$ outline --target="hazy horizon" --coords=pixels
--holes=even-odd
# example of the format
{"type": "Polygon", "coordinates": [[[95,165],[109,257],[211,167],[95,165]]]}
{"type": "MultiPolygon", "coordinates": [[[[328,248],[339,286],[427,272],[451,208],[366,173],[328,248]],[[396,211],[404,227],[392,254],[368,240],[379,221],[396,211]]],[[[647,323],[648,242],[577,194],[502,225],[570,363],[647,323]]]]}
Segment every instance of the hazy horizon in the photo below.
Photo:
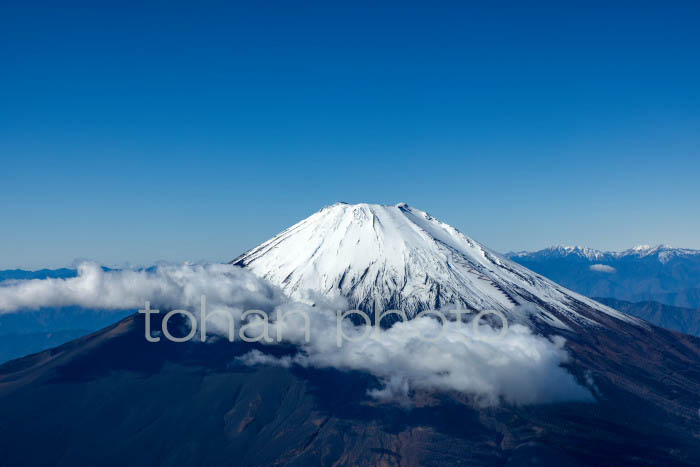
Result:
{"type": "MultiPolygon", "coordinates": [[[[0,270],[17,269],[33,270],[44,269],[75,268],[80,262],[89,261],[95,262],[104,266],[117,268],[146,267],[164,263],[175,264],[187,262],[198,263],[210,262],[214,263],[231,261],[240,255],[271,238],[303,218],[299,219],[281,228],[277,231],[242,249],[227,255],[223,254],[219,257],[188,257],[166,258],[155,258],[145,261],[134,261],[128,258],[128,252],[124,258],[117,258],[111,261],[95,257],[77,256],[63,263],[55,263],[51,264],[43,263],[25,265],[3,266],[0,260],[0,270]]],[[[682,245],[676,245],[665,242],[648,243],[640,242],[616,248],[600,248],[584,243],[574,243],[556,242],[532,248],[521,248],[499,249],[493,248],[486,242],[469,234],[469,232],[436,215],[431,210],[428,213],[449,224],[471,237],[490,249],[502,254],[521,251],[536,251],[551,247],[561,246],[584,247],[604,251],[619,252],[631,249],[638,246],[648,246],[652,247],[663,245],[678,248],[700,249],[682,245]]],[[[420,209],[422,207],[407,203],[420,209]]]]}

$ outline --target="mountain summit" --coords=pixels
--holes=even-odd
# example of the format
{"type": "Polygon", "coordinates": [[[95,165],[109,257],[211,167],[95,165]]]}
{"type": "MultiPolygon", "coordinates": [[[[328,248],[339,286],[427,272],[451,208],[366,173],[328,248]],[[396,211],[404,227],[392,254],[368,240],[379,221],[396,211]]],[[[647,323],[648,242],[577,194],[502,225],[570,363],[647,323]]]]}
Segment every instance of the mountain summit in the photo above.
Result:
{"type": "Polygon", "coordinates": [[[475,311],[499,310],[518,322],[527,315],[520,305],[533,304],[538,308],[537,316],[545,322],[558,328],[569,328],[572,322],[583,323],[594,321],[602,314],[624,320],[632,320],[628,316],[570,291],[492,251],[445,223],[420,210],[403,203],[393,206],[370,204],[354,204],[338,203],[324,208],[234,260],[233,264],[245,267],[283,289],[290,296],[299,300],[311,300],[318,292],[330,298],[341,296],[347,298],[352,307],[372,312],[377,304],[383,309],[401,309],[411,316],[424,309],[458,306],[475,311]]]}

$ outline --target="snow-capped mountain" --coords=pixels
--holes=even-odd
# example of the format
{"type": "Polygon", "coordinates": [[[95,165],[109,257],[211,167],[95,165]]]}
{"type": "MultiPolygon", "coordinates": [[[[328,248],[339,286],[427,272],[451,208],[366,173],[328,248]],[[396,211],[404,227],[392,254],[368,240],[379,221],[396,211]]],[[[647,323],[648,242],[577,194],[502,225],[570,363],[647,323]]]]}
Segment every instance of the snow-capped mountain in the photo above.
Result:
{"type": "Polygon", "coordinates": [[[324,208],[236,259],[233,263],[247,268],[282,288],[289,295],[298,300],[312,300],[319,292],[329,298],[340,296],[347,298],[351,306],[371,311],[378,305],[382,310],[401,309],[412,315],[424,309],[458,306],[477,311],[497,309],[517,321],[525,318],[533,304],[538,308],[537,316],[547,323],[559,328],[568,328],[570,324],[597,321],[600,314],[630,321],[630,317],[568,290],[490,250],[452,227],[422,211],[402,203],[394,206],[338,203],[324,208]]]}

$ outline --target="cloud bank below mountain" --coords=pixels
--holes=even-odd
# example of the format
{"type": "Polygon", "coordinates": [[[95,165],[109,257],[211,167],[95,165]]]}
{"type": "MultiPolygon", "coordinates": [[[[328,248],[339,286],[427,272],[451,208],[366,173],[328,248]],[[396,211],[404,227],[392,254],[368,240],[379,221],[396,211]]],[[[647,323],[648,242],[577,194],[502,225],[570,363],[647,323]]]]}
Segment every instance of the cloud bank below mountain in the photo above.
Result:
{"type": "MultiPolygon", "coordinates": [[[[345,339],[341,346],[337,345],[338,322],[336,312],[345,310],[342,300],[310,306],[290,300],[277,288],[242,268],[220,264],[196,265],[166,265],[147,270],[119,270],[105,271],[95,263],[82,263],[75,278],[7,281],[0,284],[0,313],[47,307],[78,306],[97,309],[114,309],[143,308],[147,300],[152,308],[165,310],[180,309],[191,310],[198,316],[201,296],[206,295],[209,315],[219,312],[230,313],[239,328],[242,312],[256,308],[268,314],[273,336],[279,330],[285,342],[295,344],[299,350],[295,355],[278,359],[259,351],[250,352],[241,359],[248,364],[300,365],[321,368],[364,371],[375,375],[382,386],[371,392],[374,398],[407,401],[415,390],[456,391],[473,395],[480,404],[490,405],[502,402],[524,404],[593,400],[590,392],[576,381],[562,366],[568,359],[562,338],[550,339],[536,335],[523,325],[512,325],[501,339],[495,339],[496,331],[484,326],[478,334],[470,324],[447,320],[443,325],[428,316],[398,323],[387,329],[377,329],[355,325],[345,319],[340,325],[345,339]],[[275,319],[294,310],[309,317],[309,341],[305,339],[306,327],[300,318],[275,319]],[[441,337],[430,343],[418,336],[434,336],[442,330],[441,337]]],[[[221,313],[207,320],[209,333],[226,336],[228,329],[221,313]]],[[[261,318],[252,318],[252,329],[263,324],[261,318]]]]}

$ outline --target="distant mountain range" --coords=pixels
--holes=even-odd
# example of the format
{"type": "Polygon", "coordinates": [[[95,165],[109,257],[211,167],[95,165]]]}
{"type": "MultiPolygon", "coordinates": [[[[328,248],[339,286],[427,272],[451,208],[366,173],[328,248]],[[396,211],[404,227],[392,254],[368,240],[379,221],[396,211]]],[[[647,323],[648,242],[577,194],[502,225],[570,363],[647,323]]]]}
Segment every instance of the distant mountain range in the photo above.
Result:
{"type": "Polygon", "coordinates": [[[689,249],[685,248],[676,248],[662,244],[657,246],[643,245],[639,245],[629,249],[620,252],[599,250],[581,246],[564,246],[558,245],[532,252],[527,251],[511,252],[505,255],[509,257],[559,257],[563,256],[572,257],[580,257],[595,261],[633,257],[638,258],[652,257],[663,263],[665,263],[675,257],[690,257],[700,255],[700,250],[689,249]]]}
{"type": "Polygon", "coordinates": [[[620,252],[608,252],[581,247],[570,247],[556,246],[533,252],[509,252],[505,256],[532,270],[541,274],[570,289],[591,297],[607,297],[632,302],[653,301],[672,306],[696,309],[700,307],[700,250],[677,248],[662,245],[654,247],[644,245],[620,252]]]}
{"type": "Polygon", "coordinates": [[[48,278],[63,278],[74,277],[78,274],[76,269],[60,268],[58,269],[44,269],[33,271],[20,269],[0,270],[0,281],[11,280],[45,279],[48,278]]]}

